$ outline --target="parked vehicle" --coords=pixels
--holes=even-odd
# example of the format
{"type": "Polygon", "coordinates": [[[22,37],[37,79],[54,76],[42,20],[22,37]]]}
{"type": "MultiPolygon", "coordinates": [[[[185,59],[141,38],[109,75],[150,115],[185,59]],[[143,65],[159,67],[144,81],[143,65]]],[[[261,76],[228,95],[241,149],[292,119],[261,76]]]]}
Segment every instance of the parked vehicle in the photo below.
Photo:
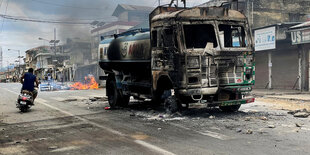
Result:
{"type": "Polygon", "coordinates": [[[32,92],[26,90],[22,90],[18,97],[16,107],[22,112],[27,112],[33,105],[33,96],[32,92]]]}
{"type": "Polygon", "coordinates": [[[237,111],[242,104],[254,102],[254,98],[245,98],[246,94],[251,91],[255,81],[255,70],[254,53],[251,32],[246,17],[238,11],[225,8],[213,7],[181,8],[159,6],[150,15],[150,29],[143,29],[133,30],[120,34],[116,34],[112,37],[103,38],[99,46],[100,66],[108,76],[106,78],[106,86],[109,103],[111,107],[128,105],[130,95],[137,99],[152,99],[154,105],[164,103],[167,110],[174,112],[184,107],[188,107],[188,104],[198,102],[205,103],[209,106],[218,106],[224,111],[237,111]]]}

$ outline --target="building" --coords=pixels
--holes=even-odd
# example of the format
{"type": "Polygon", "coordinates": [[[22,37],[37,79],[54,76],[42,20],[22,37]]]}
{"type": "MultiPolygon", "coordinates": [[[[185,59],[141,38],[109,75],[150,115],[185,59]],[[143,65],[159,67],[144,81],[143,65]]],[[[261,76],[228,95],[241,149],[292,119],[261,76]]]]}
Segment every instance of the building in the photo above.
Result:
{"type": "Polygon", "coordinates": [[[70,58],[64,61],[63,65],[63,69],[62,73],[64,77],[64,81],[79,81],[83,80],[85,76],[89,74],[93,74],[95,77],[99,77],[97,75],[98,68],[97,59],[97,50],[95,53],[90,51],[92,51],[91,41],[83,40],[79,38],[74,38],[72,39],[67,39],[67,41],[65,45],[64,46],[64,53],[70,56],[70,58]]]}
{"type": "Polygon", "coordinates": [[[0,83],[2,83],[6,82],[6,76],[5,72],[0,72],[0,83]]]}
{"type": "Polygon", "coordinates": [[[154,10],[154,8],[153,7],[141,6],[131,5],[119,4],[114,11],[112,15],[118,18],[118,21],[133,22],[137,22],[142,23],[140,22],[148,21],[150,12],[154,10]]]}
{"type": "Polygon", "coordinates": [[[25,65],[26,63],[25,69],[33,68],[35,73],[39,79],[46,79],[46,75],[49,73],[51,74],[53,79],[57,79],[57,73],[61,72],[63,68],[63,62],[68,59],[69,59],[69,56],[65,53],[63,53],[63,47],[61,46],[57,46],[55,50],[48,46],[38,46],[40,47],[33,48],[26,51],[25,65]]]}
{"type": "Polygon", "coordinates": [[[245,14],[248,18],[249,23],[253,30],[253,34],[255,45],[255,58],[256,70],[255,74],[256,79],[255,88],[282,89],[296,89],[304,91],[309,90],[308,55],[306,46],[298,45],[292,43],[290,29],[293,26],[310,19],[310,1],[304,0],[275,0],[271,1],[259,0],[210,0],[210,1],[199,6],[214,6],[225,7],[237,10],[245,14]]]}
{"type": "Polygon", "coordinates": [[[249,18],[249,22],[252,26],[252,28],[257,28],[275,24],[279,23],[296,22],[300,22],[309,20],[310,14],[310,1],[306,0],[274,0],[270,1],[262,0],[211,0],[199,6],[217,6],[228,7],[233,9],[238,10],[245,14],[249,18]]]}

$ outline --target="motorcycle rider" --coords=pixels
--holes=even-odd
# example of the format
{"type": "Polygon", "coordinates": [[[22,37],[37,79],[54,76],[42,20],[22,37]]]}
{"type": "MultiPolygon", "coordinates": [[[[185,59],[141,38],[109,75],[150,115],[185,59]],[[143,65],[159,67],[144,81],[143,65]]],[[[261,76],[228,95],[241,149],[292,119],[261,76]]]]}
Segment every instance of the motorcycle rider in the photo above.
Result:
{"type": "Polygon", "coordinates": [[[22,89],[23,90],[27,90],[31,92],[32,92],[33,96],[33,101],[32,105],[34,102],[34,101],[38,94],[38,91],[33,87],[35,87],[34,83],[36,83],[36,87],[40,86],[39,85],[39,82],[35,75],[33,73],[33,68],[29,68],[27,72],[21,77],[20,82],[23,84],[22,89]]]}

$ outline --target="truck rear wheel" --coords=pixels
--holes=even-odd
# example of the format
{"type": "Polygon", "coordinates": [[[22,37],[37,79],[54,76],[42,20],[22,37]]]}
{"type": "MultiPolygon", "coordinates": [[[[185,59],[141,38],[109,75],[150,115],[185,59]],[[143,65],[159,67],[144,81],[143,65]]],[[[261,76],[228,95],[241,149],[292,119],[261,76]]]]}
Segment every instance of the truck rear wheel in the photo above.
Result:
{"type": "Polygon", "coordinates": [[[234,112],[238,111],[241,106],[242,105],[232,105],[230,106],[221,106],[219,107],[222,111],[227,112],[234,112]]]}

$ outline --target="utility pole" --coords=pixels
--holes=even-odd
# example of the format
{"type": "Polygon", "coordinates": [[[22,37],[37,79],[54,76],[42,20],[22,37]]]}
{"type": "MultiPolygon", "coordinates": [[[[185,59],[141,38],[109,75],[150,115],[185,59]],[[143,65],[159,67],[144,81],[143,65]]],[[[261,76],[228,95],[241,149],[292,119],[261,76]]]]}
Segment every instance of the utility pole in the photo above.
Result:
{"type": "Polygon", "coordinates": [[[19,75],[18,76],[19,79],[21,77],[20,68],[20,60],[21,62],[20,58],[21,58],[20,54],[20,50],[18,50],[19,57],[18,55],[19,60],[18,63],[19,61],[18,72],[19,75]]]}
{"type": "Polygon", "coordinates": [[[3,56],[2,53],[3,55],[2,51],[2,47],[0,47],[0,70],[2,70],[3,64],[3,56]]]}
{"type": "Polygon", "coordinates": [[[160,0],[158,0],[158,5],[160,6],[161,5],[160,0]]]}
{"type": "MultiPolygon", "coordinates": [[[[56,70],[57,66],[55,65],[57,65],[56,60],[57,62],[56,55],[56,28],[54,28],[54,48],[55,60],[54,65],[55,63],[54,68],[54,79],[56,79],[56,70]]],[[[53,59],[52,61],[54,61],[53,59]]]]}

